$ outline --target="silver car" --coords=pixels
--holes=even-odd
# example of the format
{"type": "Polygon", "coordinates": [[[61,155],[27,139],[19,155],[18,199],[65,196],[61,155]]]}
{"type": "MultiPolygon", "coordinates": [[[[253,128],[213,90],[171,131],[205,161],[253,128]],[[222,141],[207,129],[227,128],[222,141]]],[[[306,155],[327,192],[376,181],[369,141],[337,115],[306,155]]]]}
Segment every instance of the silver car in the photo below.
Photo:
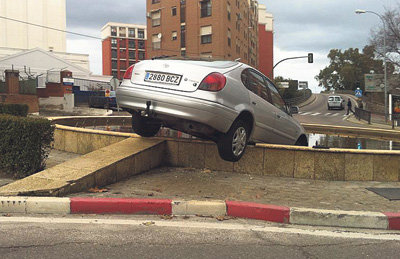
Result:
{"type": "Polygon", "coordinates": [[[304,129],[291,115],[290,110],[281,97],[277,89],[269,79],[257,70],[245,64],[234,61],[204,61],[159,59],[142,61],[128,69],[121,84],[116,91],[117,102],[120,107],[132,114],[132,127],[137,134],[146,137],[155,136],[162,126],[178,130],[198,137],[215,141],[221,158],[228,161],[237,161],[242,157],[248,143],[263,142],[277,144],[283,144],[308,146],[308,142],[304,129]]]}

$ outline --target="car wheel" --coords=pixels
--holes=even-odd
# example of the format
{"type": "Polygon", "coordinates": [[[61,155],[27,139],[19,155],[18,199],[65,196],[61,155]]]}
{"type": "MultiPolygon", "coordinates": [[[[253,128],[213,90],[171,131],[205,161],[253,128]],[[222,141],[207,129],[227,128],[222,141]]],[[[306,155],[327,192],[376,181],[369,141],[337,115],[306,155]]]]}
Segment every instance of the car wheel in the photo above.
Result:
{"type": "Polygon", "coordinates": [[[219,153],[222,159],[228,161],[235,162],[239,160],[243,155],[247,146],[248,141],[249,137],[249,132],[250,132],[248,124],[244,121],[239,119],[233,123],[230,129],[227,133],[220,136],[217,143],[219,153]]]}
{"type": "Polygon", "coordinates": [[[153,119],[146,117],[141,116],[138,112],[133,114],[132,115],[132,127],[135,133],[143,137],[151,137],[155,136],[158,132],[162,124],[153,119]]]}

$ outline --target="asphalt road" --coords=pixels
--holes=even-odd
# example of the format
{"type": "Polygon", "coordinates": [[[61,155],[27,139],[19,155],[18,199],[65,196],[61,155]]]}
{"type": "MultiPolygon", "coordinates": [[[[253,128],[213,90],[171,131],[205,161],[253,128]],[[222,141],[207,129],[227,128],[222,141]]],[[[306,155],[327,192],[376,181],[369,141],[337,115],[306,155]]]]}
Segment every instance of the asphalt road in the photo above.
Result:
{"type": "Polygon", "coordinates": [[[124,216],[100,217],[74,215],[56,218],[38,217],[25,218],[15,217],[0,217],[0,252],[1,258],[179,258],[367,258],[398,258],[400,250],[400,236],[395,232],[358,230],[301,228],[248,220],[234,219],[220,222],[214,219],[197,217],[186,219],[182,218],[167,220],[154,216],[143,217],[133,216],[128,217],[124,216]]]}
{"type": "MultiPolygon", "coordinates": [[[[329,125],[348,126],[354,126],[356,127],[360,125],[349,122],[346,119],[347,105],[344,110],[328,110],[327,105],[328,98],[329,94],[316,94],[316,98],[315,101],[308,105],[300,108],[299,114],[293,115],[297,120],[302,123],[321,124],[329,125]]],[[[346,106],[348,97],[344,95],[341,96],[346,100],[346,106]]],[[[353,101],[353,108],[355,105],[353,101]]]]}

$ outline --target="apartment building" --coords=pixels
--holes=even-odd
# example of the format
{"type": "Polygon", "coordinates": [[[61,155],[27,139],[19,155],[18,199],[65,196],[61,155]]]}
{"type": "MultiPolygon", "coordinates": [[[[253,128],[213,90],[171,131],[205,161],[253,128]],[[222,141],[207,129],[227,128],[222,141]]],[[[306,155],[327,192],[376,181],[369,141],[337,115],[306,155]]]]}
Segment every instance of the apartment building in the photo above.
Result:
{"type": "Polygon", "coordinates": [[[261,72],[267,76],[272,79],[274,78],[273,69],[273,61],[274,57],[273,52],[274,41],[273,36],[274,38],[273,25],[274,19],[272,14],[267,12],[267,9],[265,5],[259,4],[259,20],[258,24],[259,30],[258,37],[259,37],[258,41],[259,43],[258,68],[261,72]]]}
{"type": "Polygon", "coordinates": [[[147,0],[147,26],[149,42],[148,53],[149,58],[165,55],[170,56],[205,57],[220,60],[234,60],[240,58],[241,62],[257,67],[258,59],[257,55],[258,51],[258,1],[252,0],[147,0]]]}
{"type": "Polygon", "coordinates": [[[121,80],[127,68],[141,60],[145,60],[147,58],[146,49],[147,34],[145,25],[117,23],[109,22],[101,29],[102,41],[103,75],[111,75],[121,80]]]}

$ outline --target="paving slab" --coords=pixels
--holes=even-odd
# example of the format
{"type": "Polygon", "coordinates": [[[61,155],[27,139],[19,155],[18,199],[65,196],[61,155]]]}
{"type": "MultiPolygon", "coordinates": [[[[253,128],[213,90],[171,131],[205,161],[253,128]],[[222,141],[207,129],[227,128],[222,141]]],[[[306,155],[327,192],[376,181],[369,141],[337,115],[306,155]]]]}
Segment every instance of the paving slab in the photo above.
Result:
{"type": "Polygon", "coordinates": [[[334,210],[367,211],[385,212],[389,211],[394,212],[400,211],[400,201],[390,201],[366,189],[372,187],[400,188],[400,182],[387,183],[375,182],[357,182],[308,180],[269,176],[250,175],[237,173],[200,169],[169,167],[165,167],[152,170],[143,174],[136,175],[126,180],[106,187],[108,191],[97,193],[77,193],[69,196],[74,197],[104,197],[127,198],[155,198],[160,199],[165,198],[177,200],[232,200],[271,204],[282,206],[334,210]]]}

